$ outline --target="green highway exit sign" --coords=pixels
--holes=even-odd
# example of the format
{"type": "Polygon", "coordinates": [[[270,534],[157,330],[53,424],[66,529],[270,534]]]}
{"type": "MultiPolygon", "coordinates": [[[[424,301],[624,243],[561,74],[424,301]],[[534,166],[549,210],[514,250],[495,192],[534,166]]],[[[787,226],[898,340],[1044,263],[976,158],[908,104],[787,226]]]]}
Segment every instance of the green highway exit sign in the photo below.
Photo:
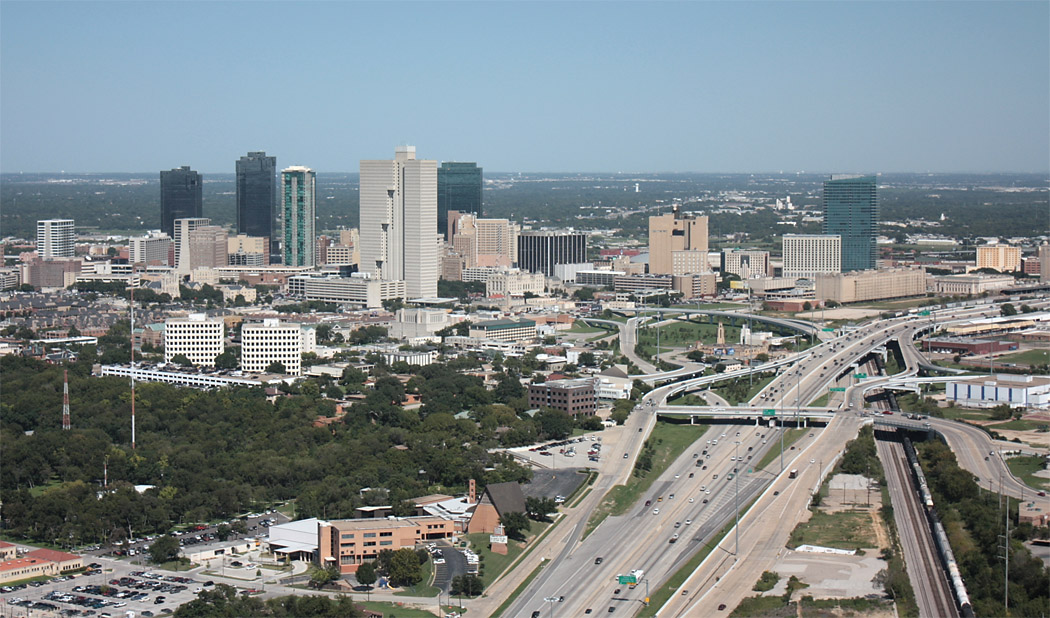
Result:
{"type": "Polygon", "coordinates": [[[831,387],[829,390],[833,392],[843,392],[846,390],[845,387],[831,387]]]}
{"type": "Polygon", "coordinates": [[[853,376],[857,379],[866,379],[869,375],[865,373],[857,373],[853,376]]]}
{"type": "Polygon", "coordinates": [[[763,411],[763,415],[766,416],[774,416],[776,413],[775,409],[767,409],[763,411]]]}
{"type": "Polygon", "coordinates": [[[826,327],[822,329],[824,333],[825,332],[833,332],[836,330],[833,328],[828,328],[826,327]]]}
{"type": "Polygon", "coordinates": [[[618,575],[618,582],[620,585],[633,584],[637,583],[636,577],[633,575],[618,575]]]}
{"type": "Polygon", "coordinates": [[[920,316],[928,316],[930,315],[930,311],[926,310],[927,311],[921,311],[917,314],[920,316]]]}

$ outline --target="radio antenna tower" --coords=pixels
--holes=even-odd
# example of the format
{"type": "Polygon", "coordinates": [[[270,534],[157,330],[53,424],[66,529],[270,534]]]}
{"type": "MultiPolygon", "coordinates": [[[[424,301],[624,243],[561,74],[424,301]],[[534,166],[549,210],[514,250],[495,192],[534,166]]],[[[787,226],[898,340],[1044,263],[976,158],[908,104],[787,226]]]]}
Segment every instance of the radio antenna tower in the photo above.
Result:
{"type": "Polygon", "coordinates": [[[130,296],[130,300],[129,304],[130,308],[130,369],[131,407],[131,445],[134,452],[136,445],[135,410],[135,386],[134,363],[134,288],[135,273],[133,266],[131,277],[129,278],[130,296]]]}
{"type": "Polygon", "coordinates": [[[68,370],[64,370],[63,402],[62,415],[62,429],[67,430],[71,429],[69,396],[68,379],[68,370]]]}

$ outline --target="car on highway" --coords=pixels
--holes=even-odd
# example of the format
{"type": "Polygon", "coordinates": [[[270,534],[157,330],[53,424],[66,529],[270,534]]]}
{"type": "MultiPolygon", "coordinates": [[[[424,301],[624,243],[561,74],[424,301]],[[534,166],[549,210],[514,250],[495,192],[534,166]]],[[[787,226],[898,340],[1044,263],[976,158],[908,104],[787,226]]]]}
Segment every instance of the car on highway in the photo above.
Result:
{"type": "Polygon", "coordinates": [[[627,459],[629,456],[629,454],[625,452],[623,456],[624,459],[627,459]]]}
{"type": "Polygon", "coordinates": [[[686,524],[684,525],[691,525],[692,521],[691,519],[686,519],[684,523],[686,524]]]}
{"type": "Polygon", "coordinates": [[[693,503],[694,502],[694,498],[690,497],[688,500],[689,503],[693,503]]]}
{"type": "Polygon", "coordinates": [[[718,607],[718,611],[724,611],[726,607],[726,605],[724,604],[720,604],[718,607]]]}
{"type": "Polygon", "coordinates": [[[659,513],[659,508],[655,508],[653,511],[653,515],[658,515],[659,513]]]}
{"type": "Polygon", "coordinates": [[[678,539],[680,534],[676,533],[669,539],[669,543],[675,543],[678,539]]]}
{"type": "Polygon", "coordinates": [[[603,561],[603,557],[599,556],[600,557],[596,557],[594,563],[596,565],[600,565],[603,561]]]}
{"type": "Polygon", "coordinates": [[[681,522],[677,521],[676,521],[674,525],[674,529],[675,527],[676,529],[681,527],[681,522]]]}

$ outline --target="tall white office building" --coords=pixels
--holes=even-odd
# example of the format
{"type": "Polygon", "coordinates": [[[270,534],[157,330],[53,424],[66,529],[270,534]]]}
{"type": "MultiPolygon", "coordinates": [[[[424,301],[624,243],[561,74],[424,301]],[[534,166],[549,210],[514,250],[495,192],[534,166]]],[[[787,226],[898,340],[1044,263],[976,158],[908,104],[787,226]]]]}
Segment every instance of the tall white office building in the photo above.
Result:
{"type": "Polygon", "coordinates": [[[209,317],[205,314],[191,314],[183,318],[169,318],[165,321],[164,342],[165,363],[171,363],[175,356],[182,355],[195,365],[202,366],[213,366],[216,357],[224,352],[224,323],[222,319],[209,317]]]}
{"type": "Polygon", "coordinates": [[[414,146],[398,146],[393,160],[361,160],[360,168],[360,270],[378,279],[392,281],[403,280],[408,298],[437,297],[437,283],[440,266],[437,236],[437,162],[433,160],[416,160],[414,146]]]}
{"type": "Polygon", "coordinates": [[[791,278],[813,278],[821,274],[829,274],[842,272],[841,250],[842,242],[840,235],[810,235],[806,234],[792,235],[783,235],[783,276],[791,278]]]}
{"type": "Polygon", "coordinates": [[[245,371],[257,373],[265,372],[272,363],[279,362],[284,366],[284,373],[288,375],[300,375],[304,333],[300,323],[282,322],[276,319],[266,319],[259,323],[247,323],[242,325],[241,334],[241,368],[245,371]]]}
{"type": "Polygon", "coordinates": [[[37,249],[38,255],[41,259],[48,260],[75,257],[75,224],[73,219],[54,219],[50,220],[38,220],[37,225],[37,249]]]}

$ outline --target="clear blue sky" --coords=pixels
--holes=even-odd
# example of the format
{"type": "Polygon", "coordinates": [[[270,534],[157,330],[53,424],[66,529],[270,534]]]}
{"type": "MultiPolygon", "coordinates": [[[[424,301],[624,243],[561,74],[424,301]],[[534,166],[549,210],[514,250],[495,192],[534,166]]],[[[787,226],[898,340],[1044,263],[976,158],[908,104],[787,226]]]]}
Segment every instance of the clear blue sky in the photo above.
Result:
{"type": "Polygon", "coordinates": [[[151,172],[187,164],[202,172],[233,172],[236,157],[259,148],[277,156],[279,166],[306,165],[320,171],[356,171],[361,158],[391,158],[396,144],[414,144],[421,158],[477,161],[488,171],[722,172],[777,171],[1048,171],[1050,165],[1050,2],[608,2],[368,3],[20,2],[3,0],[0,11],[0,171],[151,172]]]}

